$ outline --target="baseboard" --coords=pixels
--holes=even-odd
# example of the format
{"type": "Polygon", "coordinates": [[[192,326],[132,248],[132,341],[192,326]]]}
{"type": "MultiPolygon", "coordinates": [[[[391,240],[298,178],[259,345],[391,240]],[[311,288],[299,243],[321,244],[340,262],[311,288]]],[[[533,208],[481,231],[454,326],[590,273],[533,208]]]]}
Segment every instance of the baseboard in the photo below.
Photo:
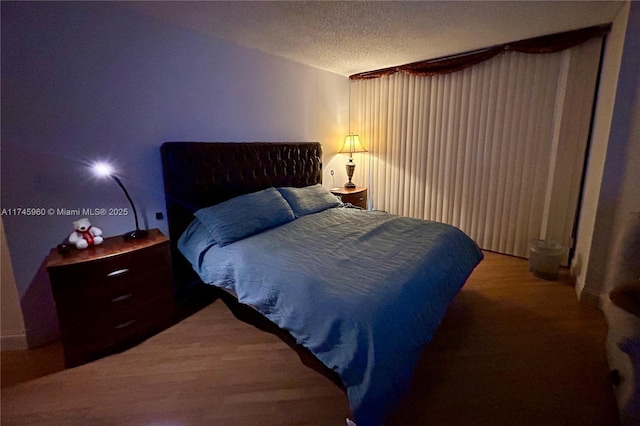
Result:
{"type": "Polygon", "coordinates": [[[576,291],[578,298],[580,301],[596,307],[602,309],[604,300],[603,295],[598,293],[594,293],[584,288],[579,290],[576,286],[576,291]]]}
{"type": "Polygon", "coordinates": [[[23,332],[21,335],[20,333],[4,334],[0,335],[0,347],[2,351],[15,350],[24,350],[28,349],[28,345],[27,340],[26,333],[23,332]]]}

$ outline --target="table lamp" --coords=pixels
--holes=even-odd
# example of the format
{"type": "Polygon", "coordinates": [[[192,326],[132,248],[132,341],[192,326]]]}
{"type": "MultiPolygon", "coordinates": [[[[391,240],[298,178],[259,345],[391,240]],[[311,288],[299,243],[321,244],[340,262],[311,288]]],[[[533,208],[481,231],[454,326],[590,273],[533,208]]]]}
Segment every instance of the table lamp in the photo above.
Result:
{"type": "Polygon", "coordinates": [[[141,230],[139,227],[137,212],[134,203],[125,187],[119,178],[118,178],[110,165],[102,162],[98,162],[93,165],[93,169],[96,175],[103,177],[111,177],[123,191],[126,197],[130,203],[134,214],[135,224],[136,229],[123,235],[123,238],[127,240],[138,239],[147,237],[149,231],[145,230],[141,230]]]}
{"type": "Polygon", "coordinates": [[[368,151],[362,146],[358,135],[350,134],[345,137],[345,142],[342,148],[339,152],[342,153],[349,153],[350,157],[348,162],[346,165],[346,170],[348,178],[348,182],[343,186],[346,188],[355,188],[356,186],[352,181],[353,176],[355,168],[355,164],[353,161],[353,153],[366,152],[368,151]]]}

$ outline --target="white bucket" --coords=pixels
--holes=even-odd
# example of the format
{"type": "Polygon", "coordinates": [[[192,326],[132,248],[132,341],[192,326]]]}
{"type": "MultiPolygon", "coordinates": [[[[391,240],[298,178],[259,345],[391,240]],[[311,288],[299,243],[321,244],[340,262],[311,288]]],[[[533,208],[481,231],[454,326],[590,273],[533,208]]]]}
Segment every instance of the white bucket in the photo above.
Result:
{"type": "Polygon", "coordinates": [[[558,272],[565,249],[562,245],[552,241],[535,239],[529,241],[529,269],[535,276],[549,280],[557,280],[558,272]]]}

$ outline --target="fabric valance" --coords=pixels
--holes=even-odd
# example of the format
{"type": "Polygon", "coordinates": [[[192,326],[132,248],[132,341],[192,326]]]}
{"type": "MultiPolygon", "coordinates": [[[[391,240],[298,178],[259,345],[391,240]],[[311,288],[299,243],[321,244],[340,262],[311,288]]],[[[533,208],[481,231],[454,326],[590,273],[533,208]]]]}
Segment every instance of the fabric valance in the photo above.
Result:
{"type": "Polygon", "coordinates": [[[611,29],[611,24],[602,25],[549,35],[513,42],[454,55],[371,71],[351,75],[349,80],[357,80],[377,78],[387,76],[399,72],[408,74],[428,76],[446,74],[464,69],[492,58],[500,54],[511,51],[515,52],[537,54],[558,52],[578,45],[594,37],[601,37],[611,29]]]}

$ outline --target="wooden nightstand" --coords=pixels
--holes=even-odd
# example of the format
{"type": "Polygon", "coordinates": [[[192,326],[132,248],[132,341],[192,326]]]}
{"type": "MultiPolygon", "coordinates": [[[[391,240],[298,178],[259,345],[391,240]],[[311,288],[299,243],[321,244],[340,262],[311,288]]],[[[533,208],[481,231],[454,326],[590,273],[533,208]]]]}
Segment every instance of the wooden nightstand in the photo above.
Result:
{"type": "Polygon", "coordinates": [[[333,188],[329,191],[333,194],[341,198],[342,202],[351,204],[355,206],[367,209],[367,188],[365,187],[348,188],[342,187],[337,188],[333,188]]]}
{"type": "Polygon", "coordinates": [[[169,240],[158,229],[152,229],[147,238],[125,241],[121,236],[106,238],[103,244],[82,250],[72,249],[68,254],[59,254],[55,248],[50,253],[47,266],[60,325],[66,367],[73,367],[127,348],[170,325],[174,306],[171,275],[169,240]]]}

